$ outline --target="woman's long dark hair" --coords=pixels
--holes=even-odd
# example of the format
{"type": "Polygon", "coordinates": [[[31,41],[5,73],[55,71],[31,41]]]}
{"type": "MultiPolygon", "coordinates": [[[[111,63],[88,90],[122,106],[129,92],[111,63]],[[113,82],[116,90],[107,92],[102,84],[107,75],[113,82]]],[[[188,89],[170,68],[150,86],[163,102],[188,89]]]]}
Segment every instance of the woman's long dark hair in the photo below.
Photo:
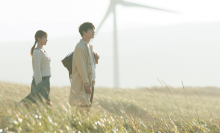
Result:
{"type": "Polygon", "coordinates": [[[45,34],[47,37],[47,33],[46,32],[42,30],[38,30],[35,35],[35,42],[32,48],[31,49],[31,53],[30,51],[31,57],[33,55],[33,51],[34,51],[36,44],[38,40],[38,38],[42,38],[45,34]]]}

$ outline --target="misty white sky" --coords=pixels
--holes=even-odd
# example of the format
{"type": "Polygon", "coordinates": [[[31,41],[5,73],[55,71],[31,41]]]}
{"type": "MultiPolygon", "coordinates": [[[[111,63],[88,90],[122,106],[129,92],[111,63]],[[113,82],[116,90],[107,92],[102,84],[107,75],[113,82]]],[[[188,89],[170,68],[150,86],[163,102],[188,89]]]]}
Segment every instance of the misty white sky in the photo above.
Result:
{"type": "MultiPolygon", "coordinates": [[[[117,23],[119,39],[119,49],[120,75],[121,87],[126,88],[132,88],[146,86],[161,86],[157,79],[163,80],[168,84],[172,86],[181,86],[181,79],[188,86],[219,86],[220,74],[219,70],[220,64],[218,61],[220,57],[218,53],[220,40],[218,36],[220,35],[220,0],[125,0],[131,2],[180,12],[175,14],[141,8],[117,6],[117,23]]],[[[48,44],[45,48],[52,58],[52,72],[51,85],[58,86],[69,85],[66,69],[62,65],[60,61],[67,54],[74,49],[75,44],[79,41],[80,37],[78,30],[78,26],[85,21],[91,21],[97,28],[103,18],[111,0],[12,0],[1,0],[0,9],[0,61],[0,81],[6,81],[30,84],[32,73],[31,58],[29,55],[29,51],[34,42],[34,35],[37,30],[41,29],[47,32],[49,36],[48,44]]],[[[93,41],[94,48],[101,56],[100,63],[97,67],[97,86],[113,87],[113,42],[112,38],[113,24],[113,16],[110,15],[93,41]]]]}
{"type": "MultiPolygon", "coordinates": [[[[1,27],[0,34],[1,38],[0,42],[3,41],[24,40],[28,40],[33,38],[33,33],[39,29],[43,29],[49,33],[51,37],[57,37],[69,35],[73,35],[78,34],[77,28],[82,22],[89,21],[94,23],[97,28],[106,12],[108,5],[109,7],[110,0],[18,0],[1,0],[0,9],[0,21],[1,27]]],[[[220,21],[219,8],[220,2],[219,0],[126,0],[128,1],[141,4],[160,8],[167,9],[179,12],[181,14],[175,14],[152,10],[141,8],[117,6],[117,16],[118,30],[134,29],[152,26],[167,25],[177,24],[184,23],[200,23],[207,22],[220,21]]],[[[113,24],[112,16],[110,15],[100,32],[105,31],[112,31],[112,22],[113,24]]]]}

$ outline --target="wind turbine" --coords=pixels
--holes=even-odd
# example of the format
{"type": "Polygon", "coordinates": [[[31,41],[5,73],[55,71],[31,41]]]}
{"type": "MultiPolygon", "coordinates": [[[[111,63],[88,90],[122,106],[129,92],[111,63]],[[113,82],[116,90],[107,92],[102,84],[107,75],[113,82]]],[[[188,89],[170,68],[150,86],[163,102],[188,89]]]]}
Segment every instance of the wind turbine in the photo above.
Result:
{"type": "Polygon", "coordinates": [[[116,16],[116,6],[119,4],[123,6],[130,7],[138,7],[152,9],[162,11],[175,13],[175,12],[168,10],[152,7],[134,3],[123,1],[125,0],[110,0],[110,4],[104,17],[101,23],[97,29],[96,31],[96,35],[107,18],[110,14],[111,13],[113,13],[114,17],[114,50],[113,48],[114,52],[114,87],[119,87],[119,79],[118,62],[118,50],[117,37],[117,33],[116,16]]]}

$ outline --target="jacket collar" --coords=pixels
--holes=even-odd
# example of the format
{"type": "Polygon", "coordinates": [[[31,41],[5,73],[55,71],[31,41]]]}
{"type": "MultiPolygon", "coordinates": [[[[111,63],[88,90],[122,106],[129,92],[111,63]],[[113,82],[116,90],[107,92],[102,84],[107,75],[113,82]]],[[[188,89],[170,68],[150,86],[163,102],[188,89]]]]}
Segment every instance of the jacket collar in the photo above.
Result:
{"type": "Polygon", "coordinates": [[[87,45],[89,43],[87,43],[82,39],[80,39],[80,43],[81,41],[82,43],[87,45]]]}

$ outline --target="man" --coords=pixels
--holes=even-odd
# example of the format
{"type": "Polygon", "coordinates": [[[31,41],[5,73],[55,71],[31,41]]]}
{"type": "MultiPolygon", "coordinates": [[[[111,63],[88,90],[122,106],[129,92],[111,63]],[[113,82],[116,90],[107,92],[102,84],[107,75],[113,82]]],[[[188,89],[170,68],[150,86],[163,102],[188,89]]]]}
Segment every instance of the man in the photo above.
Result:
{"type": "Polygon", "coordinates": [[[94,30],[95,28],[93,24],[89,22],[86,22],[79,26],[79,32],[82,37],[80,41],[76,46],[74,52],[72,64],[71,87],[69,101],[70,105],[75,106],[77,106],[77,109],[89,111],[91,107],[93,99],[94,91],[95,79],[96,79],[95,75],[95,71],[96,65],[98,62],[99,56],[95,53],[93,51],[93,47],[89,43],[92,38],[94,38],[94,34],[95,34],[94,30]]]}

